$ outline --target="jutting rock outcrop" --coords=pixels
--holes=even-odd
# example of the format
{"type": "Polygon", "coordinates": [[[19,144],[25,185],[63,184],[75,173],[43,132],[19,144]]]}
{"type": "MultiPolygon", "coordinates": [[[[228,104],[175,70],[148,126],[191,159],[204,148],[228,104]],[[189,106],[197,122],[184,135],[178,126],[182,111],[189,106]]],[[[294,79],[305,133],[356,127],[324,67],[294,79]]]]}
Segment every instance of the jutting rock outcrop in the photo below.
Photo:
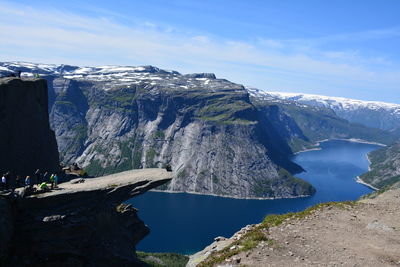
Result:
{"type": "Polygon", "coordinates": [[[48,98],[47,81],[43,79],[29,79],[7,78],[0,78],[0,145],[0,171],[3,172],[11,171],[14,175],[29,175],[34,173],[38,168],[44,171],[56,171],[59,166],[59,158],[56,139],[54,133],[50,128],[48,110],[48,98]]]}
{"type": "Polygon", "coordinates": [[[8,202],[12,205],[15,212],[14,216],[13,234],[8,249],[8,257],[5,262],[11,266],[140,266],[135,254],[135,246],[144,236],[148,234],[149,230],[137,216],[137,210],[129,205],[121,204],[125,200],[154,188],[172,179],[171,173],[161,169],[144,169],[130,171],[98,178],[80,179],[73,180],[67,183],[60,184],[57,190],[25,197],[21,197],[24,190],[20,189],[16,198],[8,197],[8,202]]]}

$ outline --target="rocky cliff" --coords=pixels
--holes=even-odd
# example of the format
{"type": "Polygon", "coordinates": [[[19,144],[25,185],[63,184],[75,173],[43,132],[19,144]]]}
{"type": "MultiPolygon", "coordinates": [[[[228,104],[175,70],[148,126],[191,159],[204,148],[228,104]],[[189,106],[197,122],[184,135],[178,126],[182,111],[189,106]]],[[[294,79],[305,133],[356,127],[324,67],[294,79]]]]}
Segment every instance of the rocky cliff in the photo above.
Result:
{"type": "Polygon", "coordinates": [[[4,172],[9,171],[15,174],[24,175],[33,174],[38,167],[43,171],[56,171],[59,165],[57,145],[54,133],[50,128],[48,116],[48,93],[46,80],[41,79],[0,78],[0,126],[1,130],[0,135],[0,152],[0,171],[4,172]]]}
{"type": "Polygon", "coordinates": [[[360,179],[376,188],[382,188],[390,185],[400,181],[400,141],[390,146],[381,149],[373,151],[368,154],[368,157],[371,163],[370,170],[366,173],[360,176],[360,179]]]}
{"type": "Polygon", "coordinates": [[[18,190],[16,196],[0,197],[0,209],[3,213],[0,221],[1,229],[0,234],[2,238],[0,245],[1,258],[0,264],[12,266],[134,266],[141,265],[135,254],[135,246],[144,236],[148,234],[149,230],[137,216],[137,210],[129,205],[121,204],[125,200],[154,188],[168,181],[172,178],[169,172],[161,169],[146,169],[125,172],[104,177],[81,180],[76,180],[66,183],[60,184],[58,189],[53,191],[24,197],[24,189],[18,190]],[[3,243],[3,239],[9,241],[3,243]],[[7,217],[7,221],[2,219],[7,217]]]}
{"type": "Polygon", "coordinates": [[[38,72],[49,81],[50,117],[51,124],[56,133],[61,158],[65,163],[76,162],[81,165],[94,175],[102,175],[136,168],[171,166],[176,179],[163,188],[168,190],[192,192],[237,197],[290,197],[313,194],[313,188],[308,184],[293,177],[291,173],[300,172],[301,168],[289,160],[291,150],[287,143],[276,130],[270,119],[264,115],[252,104],[244,87],[223,79],[217,79],[214,74],[204,73],[184,75],[174,71],[166,71],[151,66],[133,67],[115,67],[111,66],[82,68],[66,66],[2,63],[9,69],[20,68],[26,76],[38,72]]]}

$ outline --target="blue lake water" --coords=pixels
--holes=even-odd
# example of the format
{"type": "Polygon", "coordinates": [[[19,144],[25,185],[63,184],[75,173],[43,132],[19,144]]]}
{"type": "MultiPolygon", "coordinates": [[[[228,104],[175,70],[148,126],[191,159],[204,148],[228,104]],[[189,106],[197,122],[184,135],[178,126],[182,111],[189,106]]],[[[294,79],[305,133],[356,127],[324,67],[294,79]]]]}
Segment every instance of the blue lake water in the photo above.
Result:
{"type": "Polygon", "coordinates": [[[299,211],[318,203],[332,201],[355,200],[361,196],[373,190],[355,181],[356,177],[368,170],[368,162],[366,158],[367,153],[379,147],[375,145],[334,140],[322,143],[321,150],[303,152],[295,156],[294,161],[303,167],[307,171],[296,175],[296,176],[309,182],[318,190],[313,196],[305,198],[270,200],[245,200],[181,193],[172,193],[150,192],[127,201],[139,210],[139,217],[150,227],[151,233],[137,245],[137,250],[151,252],[175,252],[185,254],[195,253],[211,243],[216,236],[222,236],[229,237],[241,228],[248,224],[260,223],[267,214],[278,214],[299,211]]]}

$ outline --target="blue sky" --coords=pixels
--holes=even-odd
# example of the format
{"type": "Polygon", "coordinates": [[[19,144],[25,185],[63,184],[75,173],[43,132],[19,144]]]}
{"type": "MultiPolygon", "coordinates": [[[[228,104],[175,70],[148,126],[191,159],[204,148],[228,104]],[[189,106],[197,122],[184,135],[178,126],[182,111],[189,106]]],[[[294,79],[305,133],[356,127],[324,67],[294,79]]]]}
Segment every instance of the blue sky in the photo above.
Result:
{"type": "Polygon", "coordinates": [[[367,0],[335,1],[310,0],[294,1],[238,1],[234,0],[172,1],[151,0],[143,1],[91,1],[18,1],[0,1],[0,61],[27,61],[47,63],[60,63],[78,65],[153,65],[161,68],[177,70],[182,73],[201,72],[213,72],[219,77],[265,90],[310,93],[400,103],[400,1],[394,0],[371,1],[367,0]]]}

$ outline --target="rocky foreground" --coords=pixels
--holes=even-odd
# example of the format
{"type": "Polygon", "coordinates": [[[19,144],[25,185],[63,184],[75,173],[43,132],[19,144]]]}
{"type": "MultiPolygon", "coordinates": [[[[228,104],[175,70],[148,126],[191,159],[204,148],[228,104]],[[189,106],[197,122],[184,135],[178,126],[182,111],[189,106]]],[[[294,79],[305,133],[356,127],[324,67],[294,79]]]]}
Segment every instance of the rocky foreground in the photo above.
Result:
{"type": "Polygon", "coordinates": [[[0,265],[11,266],[134,266],[141,265],[135,254],[135,245],[148,234],[149,230],[137,216],[137,210],[131,206],[121,203],[130,198],[170,181],[172,174],[162,169],[142,169],[120,173],[99,178],[74,180],[60,185],[58,189],[40,194],[24,196],[24,189],[18,190],[16,194],[6,194],[0,195],[0,209],[2,216],[0,220],[0,265]]]}
{"type": "Polygon", "coordinates": [[[381,194],[374,194],[357,202],[342,202],[322,204],[300,213],[266,217],[263,223],[246,227],[228,239],[218,237],[215,242],[202,251],[192,256],[188,266],[338,266],[400,266],[400,188],[398,183],[395,187],[381,194]]]}

